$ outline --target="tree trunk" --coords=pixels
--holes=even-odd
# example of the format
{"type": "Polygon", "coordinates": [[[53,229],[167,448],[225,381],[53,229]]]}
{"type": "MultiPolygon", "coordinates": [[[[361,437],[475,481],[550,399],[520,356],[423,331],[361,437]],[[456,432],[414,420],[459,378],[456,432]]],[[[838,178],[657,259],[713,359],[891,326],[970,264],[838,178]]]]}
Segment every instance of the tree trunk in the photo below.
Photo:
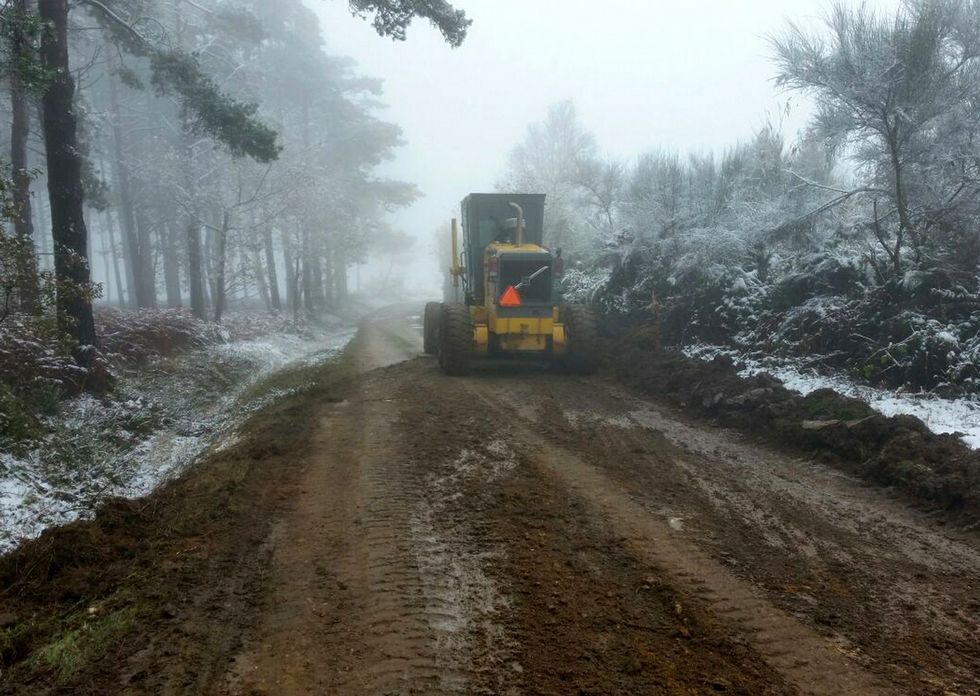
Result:
{"type": "Polygon", "coordinates": [[[912,225],[904,182],[904,170],[898,140],[898,128],[896,124],[889,132],[888,143],[895,180],[895,200],[897,212],[899,219],[899,229],[896,235],[896,243],[893,255],[894,271],[898,278],[901,274],[901,248],[906,234],[912,244],[913,252],[916,262],[921,262],[920,249],[917,234],[912,225]]]}
{"type": "Polygon", "coordinates": [[[314,310],[314,290],[313,261],[309,233],[306,224],[301,224],[302,244],[302,281],[303,303],[304,307],[308,313],[312,314],[314,310]]]}
{"type": "Polygon", "coordinates": [[[327,308],[332,308],[335,303],[334,274],[333,265],[333,248],[334,242],[329,237],[325,245],[324,256],[324,301],[327,308]]]}
{"type": "Polygon", "coordinates": [[[294,293],[295,295],[295,282],[292,261],[292,250],[290,244],[284,233],[284,240],[283,249],[286,277],[286,299],[287,305],[291,310],[295,302],[294,293]]]}
{"type": "MultiPolygon", "coordinates": [[[[11,134],[11,159],[13,179],[13,204],[15,213],[14,230],[17,241],[17,287],[21,312],[35,313],[39,311],[40,292],[37,257],[33,239],[33,224],[30,195],[31,179],[28,162],[28,141],[30,125],[29,93],[22,87],[15,65],[11,79],[11,101],[12,111],[11,134]]],[[[31,48],[28,40],[18,28],[16,20],[10,40],[13,61],[25,61],[31,58],[31,48]]],[[[28,14],[28,0],[13,0],[13,11],[24,17],[28,14]]]]}
{"type": "Polygon", "coordinates": [[[163,260],[164,276],[168,306],[172,308],[182,308],[182,301],[180,281],[180,272],[177,254],[178,243],[176,229],[173,223],[168,222],[165,229],[166,238],[163,247],[163,260]]]}
{"type": "Polygon", "coordinates": [[[133,259],[135,266],[137,297],[138,308],[146,308],[157,309],[155,274],[151,225],[142,207],[136,207],[136,221],[137,243],[136,252],[133,259]]]}
{"type": "Polygon", "coordinates": [[[212,299],[214,296],[214,251],[213,232],[212,225],[206,224],[204,228],[204,233],[202,245],[202,257],[203,285],[207,307],[212,307],[212,299]]]}
{"type": "Polygon", "coordinates": [[[114,160],[113,167],[119,199],[119,218],[122,234],[126,266],[128,295],[132,306],[139,307],[147,306],[144,279],[140,277],[144,272],[140,245],[138,237],[131,185],[131,178],[124,151],[124,144],[116,81],[116,76],[110,74],[108,82],[112,123],[111,127],[114,150],[114,160]]]}
{"type": "Polygon", "coordinates": [[[301,261],[297,255],[293,261],[292,267],[293,287],[293,319],[294,323],[299,323],[300,299],[300,295],[301,261]]]}
{"type": "Polygon", "coordinates": [[[258,250],[253,250],[250,255],[251,261],[252,272],[256,280],[260,296],[264,304],[266,311],[270,311],[273,309],[271,301],[270,290],[267,280],[267,277],[262,267],[262,262],[258,250]]]}
{"type": "Polygon", "coordinates": [[[338,245],[334,250],[333,256],[334,266],[334,284],[335,290],[334,297],[338,304],[344,303],[348,295],[347,272],[347,265],[346,256],[343,249],[338,245]]]}
{"type": "Polygon", "coordinates": [[[206,318],[206,300],[204,294],[200,234],[199,225],[192,219],[187,222],[186,238],[188,253],[188,277],[191,307],[193,315],[202,320],[206,318]]]}
{"type": "Polygon", "coordinates": [[[110,301],[112,291],[110,258],[111,250],[108,240],[107,230],[105,224],[104,214],[101,218],[101,223],[100,228],[102,240],[101,253],[103,259],[104,275],[105,280],[104,283],[103,297],[106,302],[110,301]]]}
{"type": "Polygon", "coordinates": [[[51,27],[42,34],[40,54],[43,66],[53,75],[42,100],[44,134],[56,277],[58,284],[57,298],[61,327],[74,339],[76,360],[83,365],[91,364],[92,352],[83,347],[98,345],[91,299],[90,267],[87,255],[87,231],[83,214],[82,162],[77,139],[77,124],[73,101],[75,86],[70,70],[67,35],[68,15],[68,0],[39,0],[39,14],[51,27]]]}
{"type": "Polygon", "coordinates": [[[222,216],[221,226],[218,232],[217,245],[217,264],[214,281],[214,321],[220,323],[225,308],[226,296],[225,274],[227,243],[227,236],[229,224],[229,214],[226,210],[222,216]]]}
{"type": "Polygon", "coordinates": [[[112,261],[113,271],[117,298],[117,302],[120,307],[125,306],[126,302],[123,287],[119,265],[119,257],[118,250],[115,239],[115,225],[114,218],[111,211],[106,210],[104,214],[112,261]]]}
{"type": "MultiPolygon", "coordinates": [[[[182,107],[178,115],[182,125],[180,141],[181,169],[184,175],[183,183],[190,200],[186,202],[190,215],[186,222],[187,274],[192,314],[199,319],[206,319],[206,309],[208,302],[204,280],[200,235],[200,226],[197,220],[194,162],[192,144],[189,136],[190,126],[186,107],[182,107]]],[[[176,43],[177,47],[183,48],[184,25],[181,4],[178,0],[173,5],[176,43]]]]}
{"type": "Polygon", "coordinates": [[[315,304],[318,309],[323,309],[325,305],[325,296],[323,282],[324,282],[323,265],[323,258],[318,254],[313,257],[313,278],[314,298],[315,304]]]}
{"type": "Polygon", "coordinates": [[[278,312],[282,310],[278,282],[278,277],[273,242],[272,231],[270,226],[265,226],[264,231],[265,257],[268,275],[268,280],[270,296],[270,301],[272,309],[278,312]]]}
{"type": "MultiPolygon", "coordinates": [[[[34,208],[37,212],[37,223],[34,227],[42,231],[38,236],[38,263],[39,269],[46,270],[50,270],[52,263],[52,244],[51,236],[47,231],[51,230],[49,208],[50,210],[50,202],[45,203],[45,199],[40,199],[34,208]]],[[[43,119],[43,114],[40,115],[41,119],[43,119]]]]}
{"type": "MultiPolygon", "coordinates": [[[[254,284],[250,268],[251,262],[248,256],[248,251],[244,248],[239,247],[238,252],[238,274],[237,283],[234,278],[230,284],[233,290],[233,296],[240,300],[242,306],[248,306],[253,298],[252,292],[254,284]]],[[[266,301],[266,309],[268,304],[266,301]]]]}
{"type": "Polygon", "coordinates": [[[300,260],[297,253],[295,254],[291,242],[287,233],[283,232],[283,243],[287,285],[287,303],[293,315],[294,321],[298,321],[298,317],[300,305],[300,294],[299,290],[300,280],[300,260]]]}

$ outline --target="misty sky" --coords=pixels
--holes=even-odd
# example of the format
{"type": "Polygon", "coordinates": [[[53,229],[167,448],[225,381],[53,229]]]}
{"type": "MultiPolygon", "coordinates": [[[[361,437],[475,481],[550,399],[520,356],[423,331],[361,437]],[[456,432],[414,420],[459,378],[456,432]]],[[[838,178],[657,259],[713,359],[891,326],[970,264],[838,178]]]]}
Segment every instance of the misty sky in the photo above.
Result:
{"type": "MultiPolygon", "coordinates": [[[[799,95],[782,93],[775,87],[766,36],[783,28],[787,19],[815,27],[828,4],[817,0],[664,2],[653,0],[453,0],[474,20],[467,39],[460,49],[451,49],[428,23],[418,21],[410,28],[407,41],[399,44],[378,36],[368,22],[352,17],[344,0],[306,0],[321,18],[328,52],[353,56],[364,73],[384,79],[386,118],[402,126],[407,144],[384,173],[416,182],[427,196],[395,219],[404,231],[428,239],[436,226],[458,210],[458,201],[469,191],[492,190],[504,167],[508,150],[523,136],[529,123],[543,119],[550,103],[567,98],[575,101],[583,125],[594,133],[605,154],[626,160],[654,147],[666,147],[682,151],[719,150],[749,136],[768,118],[782,123],[788,136],[797,132],[806,120],[808,105],[799,95]]],[[[883,0],[873,5],[892,7],[898,2],[883,0]]]]}

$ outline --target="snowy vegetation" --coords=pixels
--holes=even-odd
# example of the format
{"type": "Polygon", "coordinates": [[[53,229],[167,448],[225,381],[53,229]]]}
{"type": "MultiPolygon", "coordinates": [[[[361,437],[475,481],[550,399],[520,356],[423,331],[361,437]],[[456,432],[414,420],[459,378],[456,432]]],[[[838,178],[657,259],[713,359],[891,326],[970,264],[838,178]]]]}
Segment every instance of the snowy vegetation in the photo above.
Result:
{"type": "Polygon", "coordinates": [[[211,446],[220,446],[249,415],[268,401],[285,395],[281,388],[255,389],[255,385],[275,371],[334,359],[354,333],[340,318],[318,325],[290,326],[275,316],[232,315],[224,326],[197,321],[185,313],[168,312],[142,313],[115,312],[102,323],[112,327],[112,348],[127,356],[115,365],[116,378],[112,398],[99,398],[86,394],[63,402],[55,391],[34,397],[44,410],[20,414],[29,420],[21,433],[5,427],[0,438],[0,554],[51,525],[90,515],[109,497],[140,497],[180,472],[211,446]]]}
{"type": "Polygon", "coordinates": [[[720,156],[651,151],[630,162],[606,162],[569,102],[555,105],[515,149],[502,187],[536,188],[549,194],[548,242],[563,247],[572,269],[567,280],[570,292],[638,322],[655,322],[664,344],[706,343],[731,346],[748,355],[793,357],[814,368],[882,386],[957,395],[980,391],[980,5],[949,0],[909,0],[895,14],[876,14],[865,6],[836,5],[813,33],[794,24],[770,40],[778,81],[788,89],[810,93],[818,106],[806,131],[789,141],[773,122],[720,156]]]}

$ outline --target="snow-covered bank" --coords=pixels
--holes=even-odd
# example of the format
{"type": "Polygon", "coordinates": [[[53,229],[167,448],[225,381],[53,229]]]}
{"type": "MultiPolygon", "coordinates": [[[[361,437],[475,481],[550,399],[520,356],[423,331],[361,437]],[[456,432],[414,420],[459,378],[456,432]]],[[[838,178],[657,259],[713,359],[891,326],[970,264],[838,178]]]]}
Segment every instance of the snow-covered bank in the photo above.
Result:
{"type": "Polygon", "coordinates": [[[841,375],[823,375],[790,362],[773,360],[762,361],[750,358],[730,349],[712,345],[697,344],[684,347],[683,352],[690,357],[709,361],[718,355],[726,355],[742,367],[739,374],[747,377],[764,371],[781,380],[787,389],[794,390],[804,395],[821,388],[829,388],[843,395],[863,400],[883,415],[912,415],[922,420],[929,429],[936,433],[959,433],[966,444],[975,449],[980,449],[980,397],[943,398],[927,393],[904,393],[861,385],[841,375]]]}
{"type": "Polygon", "coordinates": [[[178,474],[210,446],[228,436],[247,415],[279,394],[248,397],[247,388],[271,373],[289,366],[322,363],[335,357],[356,333],[352,328],[331,331],[321,330],[302,334],[279,334],[215,345],[182,354],[121,375],[112,400],[102,401],[86,394],[63,403],[57,415],[46,419],[47,436],[35,447],[16,454],[0,453],[0,554],[8,550],[24,539],[35,537],[48,526],[64,524],[92,513],[99,502],[110,496],[139,497],[147,494],[167,479],[178,474]]]}

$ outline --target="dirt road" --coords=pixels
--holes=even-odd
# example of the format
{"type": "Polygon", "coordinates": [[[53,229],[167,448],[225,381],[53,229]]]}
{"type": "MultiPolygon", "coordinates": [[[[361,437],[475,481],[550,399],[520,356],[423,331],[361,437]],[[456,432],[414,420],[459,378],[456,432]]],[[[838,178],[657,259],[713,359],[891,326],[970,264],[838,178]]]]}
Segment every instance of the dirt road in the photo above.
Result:
{"type": "Polygon", "coordinates": [[[410,320],[397,316],[380,317],[365,329],[362,379],[348,400],[323,407],[314,454],[292,507],[275,527],[267,607],[217,690],[233,693],[867,693],[974,693],[980,683],[980,553],[975,532],[951,530],[831,470],[740,442],[734,434],[693,424],[598,377],[583,379],[517,366],[496,367],[463,379],[444,378],[431,359],[417,357],[420,339],[410,320]]]}
{"type": "Polygon", "coordinates": [[[419,319],[393,311],[374,316],[355,342],[357,375],[342,398],[315,403],[313,439],[303,453],[278,452],[270,465],[263,448],[252,445],[245,506],[218,530],[197,531],[167,556],[168,567],[179,567],[191,553],[203,559],[179,576],[179,596],[128,655],[122,648],[90,688],[97,692],[109,683],[128,693],[322,694],[634,694],[661,693],[980,694],[980,535],[976,529],[958,529],[829,468],[744,441],[736,434],[687,419],[663,404],[636,396],[603,376],[581,378],[518,365],[494,366],[462,379],[442,376],[432,358],[420,356],[419,319]]]}

